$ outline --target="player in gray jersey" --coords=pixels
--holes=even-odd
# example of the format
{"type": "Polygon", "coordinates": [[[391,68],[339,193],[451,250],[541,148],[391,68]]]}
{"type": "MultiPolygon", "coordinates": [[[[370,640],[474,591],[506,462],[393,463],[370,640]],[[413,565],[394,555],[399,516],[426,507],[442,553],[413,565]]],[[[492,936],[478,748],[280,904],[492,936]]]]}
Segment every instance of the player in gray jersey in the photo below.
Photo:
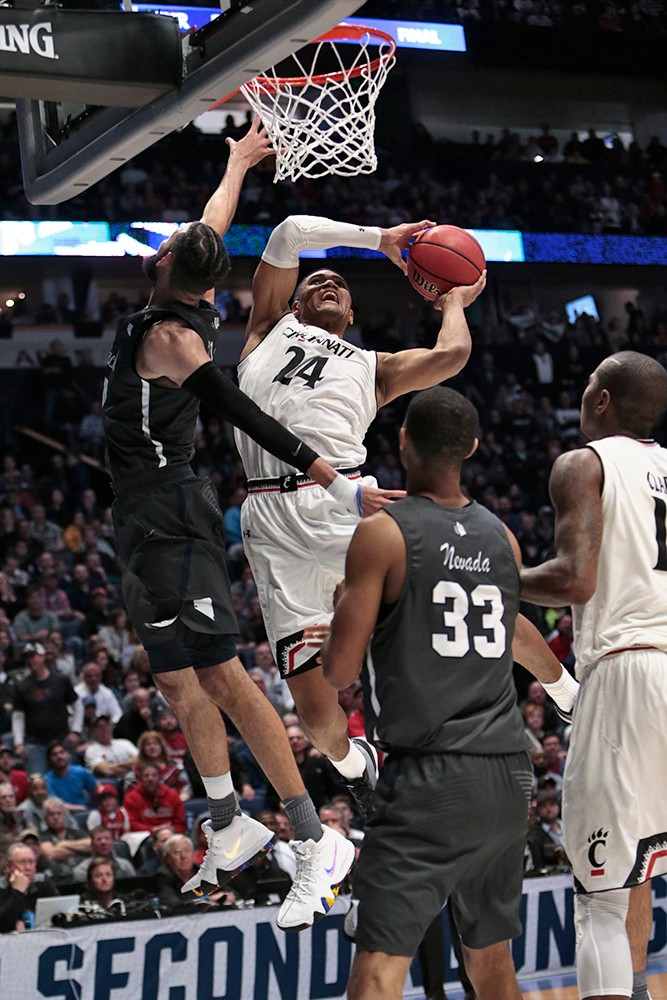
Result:
{"type": "Polygon", "coordinates": [[[512,673],[514,658],[525,665],[557,697],[560,708],[569,709],[577,689],[535,628],[518,614],[520,550],[515,538],[495,516],[463,495],[460,482],[461,465],[477,448],[478,413],[468,399],[449,389],[437,387],[418,394],[410,403],[400,437],[401,458],[407,470],[407,497],[358,525],[347,553],[345,583],[339,588],[331,632],[323,650],[325,678],[338,690],[350,685],[362,669],[367,732],[387,754],[376,789],[377,812],[367,831],[353,885],[359,901],[356,955],[347,994],[350,1000],[399,1000],[411,960],[427,927],[449,900],[461,936],[467,972],[479,1000],[516,1000],[520,995],[508,942],[522,930],[519,918],[528,803],[533,778],[512,673]]]}
{"type": "MultiPolygon", "coordinates": [[[[245,172],[271,151],[266,134],[256,120],[242,141],[230,141],[230,160],[221,184],[205,206],[202,220],[174,233],[144,265],[153,287],[148,307],[121,322],[107,367],[103,405],[110,471],[117,497],[112,513],[123,567],[123,590],[132,620],[148,652],[157,687],[174,709],[206,789],[211,818],[202,826],[209,844],[201,867],[182,889],[202,895],[252,863],[273,841],[273,833],[239,811],[230,773],[226,734],[219,707],[230,716],[283,801],[295,834],[296,876],[277,918],[284,930],[299,930],[327,913],[353,859],[353,847],[340,834],[322,826],[299,774],[279,717],[246,673],[237,656],[234,635],[238,632],[226,573],[222,518],[211,482],[196,477],[190,466],[199,403],[245,430],[282,461],[291,463],[357,511],[357,488],[272,417],[267,416],[214,365],[212,358],[220,317],[213,305],[214,289],[230,268],[222,237],[232,220],[245,172]]],[[[366,490],[364,500],[383,500],[382,491],[366,490]]]]}
{"type": "Polygon", "coordinates": [[[650,435],[667,408],[667,373],[657,360],[626,350],[606,358],[591,375],[581,403],[581,430],[590,443],[557,458],[550,476],[550,491],[556,514],[556,556],[540,566],[521,571],[523,598],[547,606],[572,605],[577,677],[581,681],[563,782],[563,815],[566,850],[576,876],[575,917],[579,990],[581,998],[647,998],[646,951],[652,925],[650,877],[667,873],[667,800],[664,793],[667,763],[667,504],[663,485],[667,476],[667,452],[650,435]]]}

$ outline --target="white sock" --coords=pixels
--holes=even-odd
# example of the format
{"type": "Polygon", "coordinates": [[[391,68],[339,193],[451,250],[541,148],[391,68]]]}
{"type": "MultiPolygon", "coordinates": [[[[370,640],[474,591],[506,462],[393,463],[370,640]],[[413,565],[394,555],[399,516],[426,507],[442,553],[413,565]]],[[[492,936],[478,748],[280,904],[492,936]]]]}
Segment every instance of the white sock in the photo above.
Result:
{"type": "Polygon", "coordinates": [[[367,764],[366,758],[360,748],[351,741],[349,741],[349,749],[347,754],[342,760],[337,761],[330,758],[331,762],[341,775],[349,780],[362,777],[366,770],[367,764]]]}
{"type": "Polygon", "coordinates": [[[208,777],[200,776],[208,798],[214,800],[218,800],[223,799],[229,795],[234,793],[234,789],[230,771],[220,775],[208,777]]]}

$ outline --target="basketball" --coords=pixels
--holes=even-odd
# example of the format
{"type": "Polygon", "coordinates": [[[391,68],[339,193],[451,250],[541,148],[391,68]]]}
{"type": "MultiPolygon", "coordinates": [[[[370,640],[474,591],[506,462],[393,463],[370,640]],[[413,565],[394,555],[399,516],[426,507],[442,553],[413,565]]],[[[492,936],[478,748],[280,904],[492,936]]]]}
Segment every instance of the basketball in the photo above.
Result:
{"type": "Polygon", "coordinates": [[[425,231],[416,238],[408,252],[408,277],[413,287],[427,300],[433,301],[440,295],[457,286],[475,284],[486,265],[483,251],[477,240],[464,229],[451,225],[439,225],[425,231]]]}

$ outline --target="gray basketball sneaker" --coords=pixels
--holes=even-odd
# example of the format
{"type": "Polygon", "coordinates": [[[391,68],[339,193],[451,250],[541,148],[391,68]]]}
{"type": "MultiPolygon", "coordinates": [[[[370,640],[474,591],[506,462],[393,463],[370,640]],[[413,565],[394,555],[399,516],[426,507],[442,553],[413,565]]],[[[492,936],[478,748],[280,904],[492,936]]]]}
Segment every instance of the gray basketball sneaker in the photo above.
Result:
{"type": "Polygon", "coordinates": [[[375,787],[377,783],[379,770],[377,750],[363,737],[355,737],[350,741],[357,746],[366,760],[366,770],[362,776],[345,782],[355,801],[363,824],[367,825],[376,813],[375,794],[375,787]]]}

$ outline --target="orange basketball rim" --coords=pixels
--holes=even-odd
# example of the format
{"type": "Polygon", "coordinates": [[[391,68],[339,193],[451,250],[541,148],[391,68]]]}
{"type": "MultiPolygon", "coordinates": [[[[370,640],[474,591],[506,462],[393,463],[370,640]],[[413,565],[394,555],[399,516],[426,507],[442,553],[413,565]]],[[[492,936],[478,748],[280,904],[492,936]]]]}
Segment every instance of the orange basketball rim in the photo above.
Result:
{"type": "MultiPolygon", "coordinates": [[[[344,176],[373,172],[377,166],[374,144],[375,103],[389,71],[395,63],[395,41],[388,33],[371,27],[342,23],[314,40],[281,63],[281,69],[294,69],[289,75],[280,74],[272,67],[239,88],[266,128],[276,152],[276,168],[275,181],[333,174],[344,176]]],[[[233,94],[212,106],[217,108],[233,94]]]]}

